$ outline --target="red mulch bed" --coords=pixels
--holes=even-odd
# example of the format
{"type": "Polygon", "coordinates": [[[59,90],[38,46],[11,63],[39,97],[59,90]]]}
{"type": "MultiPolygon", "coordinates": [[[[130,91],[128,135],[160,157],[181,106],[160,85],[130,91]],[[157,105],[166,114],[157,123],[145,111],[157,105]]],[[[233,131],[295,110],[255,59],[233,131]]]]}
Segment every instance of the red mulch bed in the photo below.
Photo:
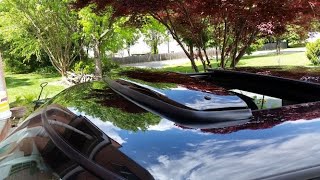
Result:
{"type": "Polygon", "coordinates": [[[314,102],[316,103],[311,103],[295,105],[288,106],[276,109],[270,110],[254,111],[253,113],[254,119],[247,123],[242,125],[223,128],[209,129],[204,129],[201,131],[205,132],[219,134],[227,134],[235,132],[242,130],[246,130],[250,129],[253,130],[266,129],[271,128],[277,125],[287,121],[306,120],[312,120],[320,117],[320,102],[314,102]]]}
{"type": "Polygon", "coordinates": [[[320,68],[319,71],[315,70],[313,69],[315,68],[297,67],[291,69],[285,70],[284,70],[280,68],[267,68],[269,67],[263,68],[252,68],[248,67],[246,68],[238,68],[235,70],[240,71],[241,71],[259,74],[264,75],[269,75],[286,78],[292,79],[299,80],[316,83],[320,83],[320,68]]]}
{"type": "Polygon", "coordinates": [[[176,73],[168,72],[161,72],[141,71],[126,71],[121,73],[121,74],[130,78],[137,79],[152,83],[173,83],[184,87],[193,90],[197,90],[206,92],[210,92],[219,95],[230,95],[230,94],[227,90],[212,83],[192,78],[186,75],[176,73]]]}

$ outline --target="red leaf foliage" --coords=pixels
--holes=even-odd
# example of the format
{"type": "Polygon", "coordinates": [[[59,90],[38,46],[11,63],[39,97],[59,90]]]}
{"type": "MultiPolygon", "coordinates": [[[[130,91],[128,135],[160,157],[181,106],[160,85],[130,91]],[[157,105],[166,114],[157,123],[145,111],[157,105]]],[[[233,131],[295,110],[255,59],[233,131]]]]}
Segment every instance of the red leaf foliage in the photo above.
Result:
{"type": "Polygon", "coordinates": [[[315,20],[319,17],[319,1],[317,0],[253,0],[155,0],[78,0],[75,6],[79,8],[92,3],[97,4],[97,11],[102,10],[107,6],[114,6],[114,16],[129,16],[132,22],[140,23],[142,15],[150,15],[166,26],[172,36],[178,43],[191,61],[193,68],[197,71],[194,61],[195,57],[199,57],[204,67],[210,66],[210,62],[206,55],[206,62],[204,59],[201,50],[203,50],[205,55],[209,39],[221,50],[221,61],[220,65],[223,69],[229,58],[233,61],[231,65],[233,68],[239,61],[245,53],[247,49],[256,39],[258,35],[282,35],[286,30],[287,25],[292,24],[308,27],[315,20]],[[197,48],[198,52],[195,53],[193,48],[197,48]]]}
{"type": "Polygon", "coordinates": [[[173,83],[187,88],[193,90],[197,90],[206,92],[210,92],[219,95],[228,95],[230,94],[227,90],[212,83],[207,81],[204,81],[192,78],[186,75],[178,74],[179,73],[165,72],[161,72],[139,71],[126,71],[122,73],[122,75],[135,79],[142,80],[146,82],[157,83],[173,83]]]}

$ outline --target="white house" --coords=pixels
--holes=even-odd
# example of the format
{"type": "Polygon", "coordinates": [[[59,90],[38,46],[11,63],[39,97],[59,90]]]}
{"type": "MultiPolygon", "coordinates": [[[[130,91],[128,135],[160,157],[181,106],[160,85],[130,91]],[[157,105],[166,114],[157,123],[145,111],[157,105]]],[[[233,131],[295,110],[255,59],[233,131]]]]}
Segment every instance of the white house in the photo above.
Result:
{"type": "MultiPolygon", "coordinates": [[[[158,46],[159,52],[161,54],[166,53],[170,53],[183,52],[183,51],[177,42],[172,38],[170,38],[169,41],[163,43],[158,46]]],[[[144,38],[142,36],[135,44],[130,47],[130,54],[146,54],[151,52],[151,48],[144,42],[144,38]]],[[[124,57],[128,56],[128,52],[127,49],[122,49],[124,50],[120,50],[115,56],[116,57],[124,57]]]]}
{"type": "Polygon", "coordinates": [[[309,39],[308,37],[307,42],[314,42],[319,39],[320,39],[320,33],[318,32],[310,32],[309,35],[309,39]]]}

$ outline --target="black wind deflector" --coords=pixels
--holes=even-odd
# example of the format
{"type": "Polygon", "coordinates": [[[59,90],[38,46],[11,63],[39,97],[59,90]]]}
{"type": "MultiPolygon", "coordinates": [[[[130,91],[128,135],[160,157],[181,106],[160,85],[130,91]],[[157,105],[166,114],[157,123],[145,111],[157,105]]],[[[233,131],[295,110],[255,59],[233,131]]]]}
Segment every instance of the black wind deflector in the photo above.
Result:
{"type": "Polygon", "coordinates": [[[320,92],[320,85],[315,83],[298,80],[279,77],[268,75],[262,75],[253,73],[232,71],[224,70],[208,70],[211,72],[199,74],[190,74],[190,76],[195,77],[203,78],[216,84],[227,89],[240,89],[246,91],[252,92],[282,99],[298,103],[304,103],[311,102],[320,101],[319,90],[320,92]]]}
{"type": "Polygon", "coordinates": [[[167,97],[164,95],[147,88],[128,81],[123,80],[119,80],[115,81],[108,78],[105,79],[111,89],[128,100],[141,107],[142,108],[159,115],[159,116],[163,117],[180,124],[187,124],[191,125],[196,124],[209,124],[213,127],[222,127],[238,125],[243,124],[249,121],[252,116],[251,110],[246,107],[229,107],[204,110],[200,110],[188,107],[167,97]]]}

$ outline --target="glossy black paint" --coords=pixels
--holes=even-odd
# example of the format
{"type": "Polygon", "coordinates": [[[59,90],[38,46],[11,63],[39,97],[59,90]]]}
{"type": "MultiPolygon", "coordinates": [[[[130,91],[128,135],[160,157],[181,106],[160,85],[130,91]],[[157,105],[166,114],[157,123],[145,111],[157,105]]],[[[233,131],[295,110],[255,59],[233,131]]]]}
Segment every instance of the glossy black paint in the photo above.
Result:
{"type": "MultiPolygon", "coordinates": [[[[85,116],[111,138],[122,146],[118,149],[149,171],[157,179],[254,179],[313,166],[320,166],[318,159],[320,158],[320,144],[316,142],[320,139],[320,103],[311,103],[253,112],[254,118],[246,125],[215,129],[210,128],[210,124],[196,128],[187,127],[157,116],[138,107],[115,93],[103,82],[95,82],[77,85],[64,91],[51,100],[48,104],[59,104],[66,107],[75,113],[85,116]]],[[[187,96],[173,94],[170,96],[187,104],[196,104],[196,100],[187,96]]],[[[163,93],[171,94],[170,88],[158,88],[163,93]]],[[[187,87],[178,83],[173,85],[175,89],[180,85],[183,89],[187,87]]],[[[204,97],[201,91],[201,100],[206,101],[204,97]]],[[[210,92],[210,96],[215,96],[214,92],[210,92]]],[[[191,92],[195,89],[188,89],[187,92],[191,92]]],[[[201,104],[198,108],[204,108],[201,104]]]]}
{"type": "Polygon", "coordinates": [[[228,108],[232,107],[233,108],[247,108],[247,104],[240,98],[236,95],[230,92],[231,93],[223,95],[219,95],[212,93],[204,92],[202,91],[189,89],[185,87],[177,85],[176,87],[168,88],[159,88],[153,87],[149,85],[144,85],[140,83],[129,81],[130,82],[155,92],[183,105],[190,108],[197,110],[210,110],[228,108]]]}
{"type": "Polygon", "coordinates": [[[320,86],[316,83],[299,80],[294,80],[286,78],[269,75],[263,75],[254,73],[242,72],[229,71],[221,70],[212,70],[212,73],[210,73],[208,80],[214,81],[218,85],[224,87],[240,89],[258,93],[291,101],[302,103],[320,101],[320,96],[317,94],[320,90],[320,86]]]}
{"type": "MultiPolygon", "coordinates": [[[[144,109],[148,111],[175,122],[181,124],[186,124],[195,125],[201,124],[201,125],[210,123],[216,127],[223,127],[237,124],[243,124],[249,121],[252,116],[251,110],[247,107],[245,103],[238,97],[234,95],[233,96],[242,102],[242,106],[237,107],[237,102],[234,103],[235,105],[229,102],[229,106],[224,106],[223,108],[224,103],[229,101],[230,96],[226,95],[222,96],[211,94],[216,99],[220,99],[222,107],[214,108],[210,107],[210,106],[206,109],[201,110],[190,107],[181,102],[180,98],[176,98],[177,100],[172,99],[166,92],[160,93],[161,89],[148,88],[131,82],[120,80],[122,81],[114,81],[108,78],[106,81],[109,87],[115,92],[131,102],[144,109]]],[[[183,93],[183,90],[178,91],[174,89],[168,89],[172,97],[179,97],[178,95],[183,93]]],[[[209,94],[206,95],[202,92],[194,91],[195,98],[205,98],[205,96],[209,96],[209,94]]],[[[193,104],[195,101],[189,101],[189,104],[193,104]]],[[[215,103],[211,98],[211,101],[214,105],[215,103]]],[[[188,95],[187,91],[185,95],[188,95]]]]}

